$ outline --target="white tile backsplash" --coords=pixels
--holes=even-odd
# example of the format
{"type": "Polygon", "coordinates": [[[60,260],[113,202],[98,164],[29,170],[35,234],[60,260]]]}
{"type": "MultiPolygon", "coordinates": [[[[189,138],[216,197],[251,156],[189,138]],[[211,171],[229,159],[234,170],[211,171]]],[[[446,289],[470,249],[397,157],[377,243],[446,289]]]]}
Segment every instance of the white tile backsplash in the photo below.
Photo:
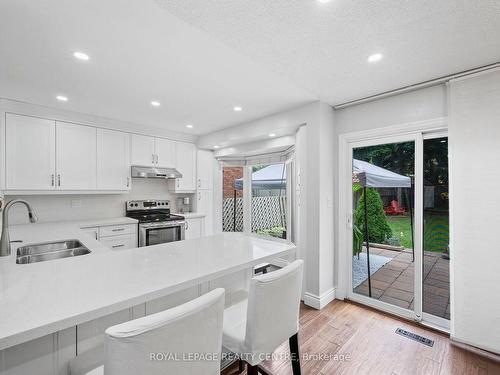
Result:
{"type": "MultiPolygon", "coordinates": [[[[166,199],[170,200],[172,213],[175,211],[177,198],[183,196],[193,196],[184,194],[184,195],[169,193],[166,180],[146,179],[133,179],[131,192],[122,194],[99,194],[77,195],[36,195],[14,196],[6,196],[4,200],[9,201],[16,198],[21,198],[30,202],[33,207],[40,222],[71,220],[82,220],[98,218],[105,218],[120,217],[125,215],[125,201],[129,200],[152,199],[166,199]]],[[[9,224],[17,224],[28,223],[26,208],[21,205],[11,208],[9,224]]]]}

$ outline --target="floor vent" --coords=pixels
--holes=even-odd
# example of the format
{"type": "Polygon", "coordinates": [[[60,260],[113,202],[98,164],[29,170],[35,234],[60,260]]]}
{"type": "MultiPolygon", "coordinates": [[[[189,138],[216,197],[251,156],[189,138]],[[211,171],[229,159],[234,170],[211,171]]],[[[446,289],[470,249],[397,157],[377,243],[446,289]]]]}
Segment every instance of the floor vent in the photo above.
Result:
{"type": "Polygon", "coordinates": [[[396,328],[396,333],[400,335],[421,343],[430,347],[433,347],[434,343],[434,341],[432,340],[416,334],[412,333],[400,328],[398,328],[397,330],[396,328]]]}

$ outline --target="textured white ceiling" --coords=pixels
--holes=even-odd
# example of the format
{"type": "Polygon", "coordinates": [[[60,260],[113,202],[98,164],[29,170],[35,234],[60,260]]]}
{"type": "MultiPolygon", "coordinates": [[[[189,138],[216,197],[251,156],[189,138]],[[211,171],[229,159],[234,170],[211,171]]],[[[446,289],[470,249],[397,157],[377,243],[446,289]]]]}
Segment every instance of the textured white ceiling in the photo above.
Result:
{"type": "Polygon", "coordinates": [[[331,104],[335,104],[491,63],[500,61],[500,0],[333,0],[325,4],[313,0],[156,0],[171,13],[205,31],[253,60],[263,64],[271,70],[286,76],[321,99],[331,104]],[[366,62],[367,57],[374,52],[381,52],[386,57],[378,63],[371,65],[366,62]]]}
{"type": "Polygon", "coordinates": [[[0,96],[54,107],[58,107],[171,130],[202,134],[294,107],[319,99],[335,104],[500,60],[500,0],[334,0],[326,4],[309,0],[0,0],[0,96]],[[92,56],[88,63],[77,62],[71,55],[74,50],[82,50],[92,56]],[[372,66],[365,61],[372,52],[382,52],[386,57],[372,66]],[[70,99],[66,104],[55,101],[56,94],[66,94],[70,99]],[[158,108],[151,108],[149,103],[154,98],[163,104],[158,108]],[[243,105],[243,113],[232,112],[233,105],[243,105]],[[193,130],[185,129],[187,122],[196,125],[193,130]]]}
{"type": "Polygon", "coordinates": [[[201,134],[303,104],[315,100],[314,96],[295,86],[291,81],[269,71],[201,31],[185,23],[163,9],[152,0],[35,0],[0,0],[0,96],[47,106],[56,107],[187,133],[201,134]],[[74,50],[82,50],[92,57],[88,62],[77,61],[71,56],[74,50]],[[54,97],[62,93],[70,99],[67,103],[59,103],[54,97]],[[160,108],[152,108],[149,102],[154,99],[161,102],[160,108]],[[233,105],[242,105],[244,110],[238,113],[232,112],[233,105]],[[194,124],[194,130],[185,129],[188,123],[194,124]]]}

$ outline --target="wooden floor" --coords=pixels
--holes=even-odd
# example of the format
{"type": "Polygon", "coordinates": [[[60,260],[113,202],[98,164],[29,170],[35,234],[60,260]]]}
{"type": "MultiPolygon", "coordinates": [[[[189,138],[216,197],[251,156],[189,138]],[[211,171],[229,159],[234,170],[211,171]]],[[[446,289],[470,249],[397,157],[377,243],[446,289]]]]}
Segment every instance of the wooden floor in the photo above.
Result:
{"type": "MultiPolygon", "coordinates": [[[[302,357],[326,354],[327,358],[312,358],[302,359],[302,374],[368,374],[372,375],[385,374],[454,374],[500,374],[500,364],[491,361],[451,345],[448,337],[436,332],[356,304],[335,300],[320,311],[301,305],[299,340],[302,357]],[[394,333],[397,328],[402,328],[435,341],[434,346],[429,347],[394,333]]],[[[292,374],[291,367],[288,360],[279,358],[269,362],[265,362],[263,366],[273,374],[279,375],[292,374]]],[[[223,375],[237,374],[237,364],[224,371],[223,375]]],[[[289,353],[287,343],[276,350],[275,354],[289,353]]]]}

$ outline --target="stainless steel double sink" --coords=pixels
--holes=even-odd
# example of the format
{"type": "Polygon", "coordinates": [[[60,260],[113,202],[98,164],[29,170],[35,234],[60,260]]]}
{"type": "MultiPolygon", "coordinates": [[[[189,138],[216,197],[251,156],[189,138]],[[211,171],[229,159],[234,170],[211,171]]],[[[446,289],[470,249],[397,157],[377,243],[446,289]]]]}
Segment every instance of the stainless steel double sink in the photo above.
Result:
{"type": "Polygon", "coordinates": [[[78,240],[61,240],[61,241],[33,244],[20,247],[17,249],[16,264],[26,264],[46,261],[50,260],[83,255],[91,253],[92,252],[78,240]]]}

